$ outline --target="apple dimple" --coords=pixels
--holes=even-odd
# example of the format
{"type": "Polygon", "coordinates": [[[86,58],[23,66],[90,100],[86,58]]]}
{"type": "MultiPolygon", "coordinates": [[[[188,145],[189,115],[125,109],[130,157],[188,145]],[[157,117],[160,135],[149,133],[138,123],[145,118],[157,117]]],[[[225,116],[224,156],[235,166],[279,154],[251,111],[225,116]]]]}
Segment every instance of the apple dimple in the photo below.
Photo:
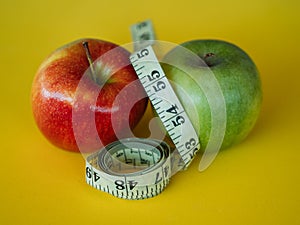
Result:
{"type": "Polygon", "coordinates": [[[219,58],[217,54],[212,52],[207,52],[209,53],[202,54],[204,55],[199,57],[202,58],[208,67],[212,67],[216,66],[221,63],[221,59],[220,56],[219,58]]]}

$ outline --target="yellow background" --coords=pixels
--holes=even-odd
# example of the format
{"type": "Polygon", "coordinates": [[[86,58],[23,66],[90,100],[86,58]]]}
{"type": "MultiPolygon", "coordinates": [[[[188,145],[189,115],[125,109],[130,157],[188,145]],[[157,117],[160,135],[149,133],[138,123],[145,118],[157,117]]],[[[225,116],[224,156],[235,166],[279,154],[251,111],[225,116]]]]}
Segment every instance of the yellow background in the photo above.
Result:
{"type": "Polygon", "coordinates": [[[0,212],[0,224],[43,224],[47,225],[70,224],[214,224],[300,224],[300,179],[299,117],[300,113],[299,34],[299,1],[293,0],[261,0],[243,1],[239,0],[189,1],[136,1],[62,0],[40,1],[2,0],[0,8],[0,64],[1,74],[0,91],[1,117],[0,144],[1,157],[0,212]],[[95,37],[121,44],[131,42],[129,25],[148,18],[153,20],[158,39],[178,43],[193,39],[216,38],[233,42],[248,52],[256,63],[261,73],[264,95],[264,101],[260,118],[254,130],[244,142],[220,153],[209,169],[202,173],[198,173],[199,156],[187,171],[178,173],[173,177],[170,184],[162,194],[150,199],[138,201],[121,200],[92,188],[85,183],[84,174],[84,161],[81,155],[60,150],[50,144],[41,134],[33,121],[30,103],[30,90],[33,77],[39,65],[46,56],[56,48],[81,37],[95,37]]]}

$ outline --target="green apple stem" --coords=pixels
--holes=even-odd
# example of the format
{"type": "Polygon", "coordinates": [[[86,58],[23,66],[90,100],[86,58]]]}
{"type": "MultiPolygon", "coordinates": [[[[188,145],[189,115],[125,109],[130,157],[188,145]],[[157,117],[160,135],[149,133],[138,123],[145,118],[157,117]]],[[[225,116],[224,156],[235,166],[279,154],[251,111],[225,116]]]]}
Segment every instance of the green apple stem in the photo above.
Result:
{"type": "Polygon", "coordinates": [[[85,41],[82,43],[85,50],[86,56],[89,63],[91,72],[92,78],[95,82],[97,82],[97,78],[93,64],[93,62],[90,52],[89,48],[88,43],[89,42],[85,41]]]}
{"type": "Polygon", "coordinates": [[[220,59],[217,57],[216,56],[214,53],[208,52],[210,53],[206,53],[203,59],[204,59],[205,63],[210,67],[212,67],[220,63],[220,59]]]}

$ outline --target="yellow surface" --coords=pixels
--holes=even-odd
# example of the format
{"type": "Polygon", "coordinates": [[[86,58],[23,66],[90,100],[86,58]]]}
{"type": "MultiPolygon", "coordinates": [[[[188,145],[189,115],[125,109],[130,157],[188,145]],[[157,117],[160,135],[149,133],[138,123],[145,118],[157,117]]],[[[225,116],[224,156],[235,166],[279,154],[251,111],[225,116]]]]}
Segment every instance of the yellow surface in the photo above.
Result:
{"type": "Polygon", "coordinates": [[[0,224],[52,224],[164,224],[244,224],[300,224],[300,154],[299,139],[300,116],[299,32],[299,22],[300,2],[295,0],[251,1],[230,0],[200,1],[136,1],[62,0],[40,1],[32,0],[22,1],[18,0],[8,1],[1,1],[0,14],[0,60],[1,76],[0,89],[1,147],[0,224]],[[121,44],[130,42],[129,25],[148,18],[152,18],[158,37],[162,40],[178,43],[197,38],[217,38],[233,42],[249,53],[256,63],[261,73],[264,93],[264,101],[261,115],[256,127],[248,138],[242,143],[226,151],[220,153],[209,169],[202,173],[197,172],[199,156],[187,171],[176,174],[167,188],[162,194],[151,199],[138,201],[122,200],[96,190],[85,184],[84,173],[84,161],[81,155],[60,150],[50,144],[41,134],[33,121],[30,103],[30,90],[33,77],[40,63],[51,51],[64,44],[82,37],[95,37],[121,44]]]}

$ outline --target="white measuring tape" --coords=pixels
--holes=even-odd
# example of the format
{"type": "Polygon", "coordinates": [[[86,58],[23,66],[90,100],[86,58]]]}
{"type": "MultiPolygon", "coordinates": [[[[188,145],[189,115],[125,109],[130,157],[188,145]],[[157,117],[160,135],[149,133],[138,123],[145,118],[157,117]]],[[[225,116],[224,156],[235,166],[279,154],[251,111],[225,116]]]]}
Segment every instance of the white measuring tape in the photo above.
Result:
{"type": "Polygon", "coordinates": [[[151,46],[154,34],[151,21],[146,21],[135,25],[131,28],[137,51],[131,55],[130,60],[140,81],[144,88],[152,104],[176,148],[172,154],[169,146],[163,141],[148,139],[133,138],[123,139],[112,143],[95,153],[87,157],[86,162],[86,180],[88,184],[98,189],[109,193],[117,197],[128,199],[142,199],[152,197],[162,192],[168,183],[172,173],[176,172],[181,169],[185,168],[190,164],[196,153],[200,148],[199,138],[193,126],[164,73],[151,46]]]}
{"type": "Polygon", "coordinates": [[[185,165],[188,166],[196,153],[200,147],[199,139],[197,134],[182,105],[178,99],[163,71],[159,63],[151,46],[149,46],[139,51],[135,52],[130,59],[139,79],[141,82],[153,106],[165,127],[177,150],[180,154],[185,165]]]}
{"type": "Polygon", "coordinates": [[[105,192],[107,192],[117,197],[128,199],[142,199],[152,197],[160,193],[166,186],[168,184],[171,173],[170,148],[166,143],[155,140],[133,138],[129,138],[114,142],[110,144],[100,151],[93,154],[87,158],[86,169],[86,179],[87,183],[96,188],[105,192]]]}

